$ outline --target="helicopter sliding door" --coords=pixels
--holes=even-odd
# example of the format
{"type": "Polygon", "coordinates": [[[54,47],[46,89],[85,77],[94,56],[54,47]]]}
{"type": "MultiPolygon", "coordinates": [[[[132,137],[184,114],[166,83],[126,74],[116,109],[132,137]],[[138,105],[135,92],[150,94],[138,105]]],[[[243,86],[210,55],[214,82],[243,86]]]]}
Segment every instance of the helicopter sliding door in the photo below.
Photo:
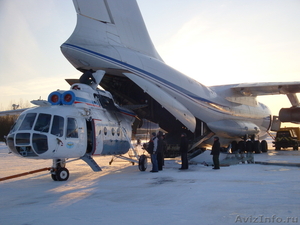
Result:
{"type": "Polygon", "coordinates": [[[95,155],[99,155],[102,153],[103,147],[103,134],[102,129],[103,131],[103,126],[101,122],[101,120],[95,119],[94,119],[90,121],[87,121],[87,132],[88,138],[87,153],[90,154],[95,155]]]}

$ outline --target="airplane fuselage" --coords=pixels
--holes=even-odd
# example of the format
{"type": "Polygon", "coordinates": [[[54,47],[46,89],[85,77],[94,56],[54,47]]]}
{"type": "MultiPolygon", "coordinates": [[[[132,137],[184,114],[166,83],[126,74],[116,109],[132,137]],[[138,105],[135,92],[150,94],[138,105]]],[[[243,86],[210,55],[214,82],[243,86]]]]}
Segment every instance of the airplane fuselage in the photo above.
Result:
{"type": "Polygon", "coordinates": [[[250,105],[240,104],[229,101],[225,98],[231,95],[228,90],[223,90],[216,87],[211,88],[203,85],[168,66],[162,61],[135,51],[126,49],[116,46],[112,47],[104,46],[104,44],[98,43],[92,46],[81,44],[79,39],[75,43],[69,44],[68,41],[61,46],[62,51],[69,61],[77,68],[83,68],[87,67],[83,62],[89,62],[88,68],[95,70],[106,70],[110,75],[121,76],[125,73],[132,73],[154,84],[167,93],[183,105],[197,118],[205,122],[214,133],[224,139],[236,139],[246,135],[256,135],[261,137],[265,135],[271,124],[271,111],[264,105],[258,102],[255,106],[250,105]]]}

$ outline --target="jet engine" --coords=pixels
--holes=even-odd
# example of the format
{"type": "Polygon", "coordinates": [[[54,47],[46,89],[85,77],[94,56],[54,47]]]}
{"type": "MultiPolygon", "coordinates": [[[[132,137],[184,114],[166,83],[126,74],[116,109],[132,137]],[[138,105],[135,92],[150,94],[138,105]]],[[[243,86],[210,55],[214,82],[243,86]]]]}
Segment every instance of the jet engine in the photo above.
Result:
{"type": "Polygon", "coordinates": [[[300,107],[297,107],[293,108],[281,108],[280,112],[279,113],[279,118],[281,122],[300,122],[300,107]]]}

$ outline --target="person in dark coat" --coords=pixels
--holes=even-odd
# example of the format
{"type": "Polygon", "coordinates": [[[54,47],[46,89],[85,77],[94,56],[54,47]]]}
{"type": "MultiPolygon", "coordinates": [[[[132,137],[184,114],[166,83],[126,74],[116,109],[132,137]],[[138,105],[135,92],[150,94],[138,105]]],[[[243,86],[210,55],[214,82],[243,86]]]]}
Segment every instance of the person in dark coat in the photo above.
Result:
{"type": "Polygon", "coordinates": [[[212,148],[211,155],[213,155],[213,162],[214,166],[213,169],[220,169],[219,162],[220,148],[220,144],[219,139],[218,137],[214,137],[214,142],[212,148]]]}
{"type": "Polygon", "coordinates": [[[158,139],[155,132],[153,132],[152,135],[152,137],[149,142],[148,149],[149,154],[151,155],[152,169],[150,172],[158,172],[158,168],[157,155],[158,139]]]}
{"type": "Polygon", "coordinates": [[[181,136],[180,145],[181,160],[182,162],[181,168],[178,169],[183,170],[189,169],[188,168],[188,160],[187,156],[188,148],[188,141],[187,136],[184,132],[181,136]]]}
{"type": "Polygon", "coordinates": [[[85,84],[89,85],[93,83],[93,82],[96,83],[96,81],[93,75],[93,70],[88,70],[84,72],[81,76],[79,80],[79,82],[85,84]]]}
{"type": "Polygon", "coordinates": [[[163,153],[164,149],[162,148],[164,148],[163,137],[163,133],[160,131],[157,135],[158,140],[157,151],[157,155],[158,169],[159,171],[163,170],[164,159],[164,155],[163,153]]]}

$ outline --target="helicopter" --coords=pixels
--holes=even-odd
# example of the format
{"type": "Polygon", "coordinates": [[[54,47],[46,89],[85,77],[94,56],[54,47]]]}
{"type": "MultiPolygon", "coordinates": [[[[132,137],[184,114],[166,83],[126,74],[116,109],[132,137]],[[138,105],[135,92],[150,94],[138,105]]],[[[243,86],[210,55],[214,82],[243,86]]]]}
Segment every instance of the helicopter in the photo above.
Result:
{"type": "MultiPolygon", "coordinates": [[[[38,106],[27,109],[21,113],[6,138],[7,145],[12,152],[17,155],[24,158],[39,159],[53,159],[53,164],[50,171],[53,181],[66,181],[69,177],[69,172],[66,166],[67,159],[81,159],[87,163],[94,171],[101,171],[100,167],[93,158],[93,156],[102,155],[121,155],[127,153],[129,149],[133,147],[131,143],[132,131],[132,125],[136,118],[136,114],[131,110],[120,106],[115,103],[111,94],[107,91],[98,89],[96,82],[90,85],[82,83],[74,83],[68,91],[59,90],[50,93],[47,101],[43,100],[35,100],[30,102],[38,106]]],[[[145,170],[147,165],[147,157],[140,157],[136,154],[139,164],[140,170],[145,170]]],[[[99,81],[100,77],[103,75],[103,71],[97,71],[94,75],[95,79],[99,81]]]]}

